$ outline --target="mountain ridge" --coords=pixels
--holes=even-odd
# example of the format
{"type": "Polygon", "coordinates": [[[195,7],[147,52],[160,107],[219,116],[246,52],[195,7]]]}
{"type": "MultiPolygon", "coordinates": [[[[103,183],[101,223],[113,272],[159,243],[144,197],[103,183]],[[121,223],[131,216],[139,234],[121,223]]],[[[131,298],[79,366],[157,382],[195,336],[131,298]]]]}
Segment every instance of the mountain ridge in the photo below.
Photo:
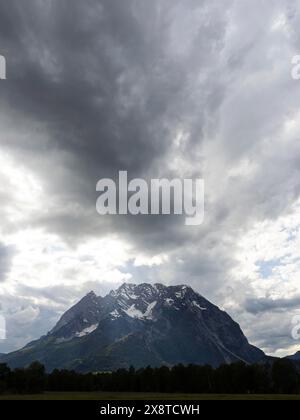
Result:
{"type": "Polygon", "coordinates": [[[292,360],[295,361],[300,361],[300,351],[299,351],[294,354],[286,357],[286,359],[292,360]]]}
{"type": "Polygon", "coordinates": [[[52,330],[39,339],[30,343],[21,350],[4,356],[0,359],[13,367],[25,366],[36,359],[44,364],[48,370],[59,368],[73,369],[79,371],[110,371],[119,368],[154,366],[182,364],[209,364],[213,366],[240,361],[251,364],[262,360],[265,356],[262,351],[249,344],[240,327],[227,313],[221,310],[187,285],[165,286],[159,283],[153,284],[144,283],[140,284],[125,283],[102,298],[91,291],[77,303],[64,313],[52,330]]]}

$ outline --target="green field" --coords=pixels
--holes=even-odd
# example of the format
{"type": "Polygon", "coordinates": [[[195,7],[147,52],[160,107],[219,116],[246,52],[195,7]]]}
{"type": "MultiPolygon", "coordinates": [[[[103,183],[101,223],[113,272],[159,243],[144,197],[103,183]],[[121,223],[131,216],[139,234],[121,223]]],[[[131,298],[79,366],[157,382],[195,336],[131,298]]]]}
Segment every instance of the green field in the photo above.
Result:
{"type": "Polygon", "coordinates": [[[166,394],[144,393],[105,393],[94,392],[90,393],[47,393],[39,395],[12,395],[0,396],[0,400],[89,400],[93,401],[110,400],[177,400],[192,400],[196,401],[213,400],[300,400],[300,395],[214,395],[192,394],[166,394]]]}

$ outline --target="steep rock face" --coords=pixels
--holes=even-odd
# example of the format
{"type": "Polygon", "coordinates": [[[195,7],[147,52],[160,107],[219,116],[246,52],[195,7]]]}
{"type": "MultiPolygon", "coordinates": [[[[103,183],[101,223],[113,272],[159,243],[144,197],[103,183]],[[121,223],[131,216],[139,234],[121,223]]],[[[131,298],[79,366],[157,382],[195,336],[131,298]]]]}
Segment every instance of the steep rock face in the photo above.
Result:
{"type": "Polygon", "coordinates": [[[46,365],[47,369],[62,368],[74,369],[83,372],[113,370],[119,368],[127,368],[131,365],[136,367],[182,364],[209,364],[213,366],[240,361],[252,363],[262,360],[265,356],[262,351],[250,345],[237,323],[228,315],[187,286],[170,286],[143,284],[137,285],[126,284],[104,297],[98,297],[92,292],[65,313],[54,328],[47,335],[28,345],[24,349],[2,357],[2,361],[6,361],[13,367],[26,365],[34,360],[38,360],[46,365]]]}

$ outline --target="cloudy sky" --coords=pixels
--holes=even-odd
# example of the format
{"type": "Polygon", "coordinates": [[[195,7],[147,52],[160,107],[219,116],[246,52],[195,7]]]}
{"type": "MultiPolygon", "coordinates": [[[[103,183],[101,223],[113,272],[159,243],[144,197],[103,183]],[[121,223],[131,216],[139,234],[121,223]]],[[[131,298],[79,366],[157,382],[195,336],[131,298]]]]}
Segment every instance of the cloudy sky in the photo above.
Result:
{"type": "Polygon", "coordinates": [[[291,78],[291,59],[300,52],[300,2],[292,0],[28,0],[0,1],[0,53],[7,59],[7,80],[0,81],[0,297],[2,312],[7,320],[7,340],[0,342],[0,353],[13,350],[49,331],[63,312],[91,289],[102,295],[126,281],[190,285],[225,310],[238,321],[250,341],[270,354],[285,355],[300,350],[300,343],[291,338],[293,316],[300,314],[300,173],[300,82],[291,78]],[[116,178],[120,170],[127,170],[130,178],[204,178],[206,185],[206,220],[202,226],[188,227],[176,216],[99,216],[96,212],[96,183],[101,178],[116,178]]]}

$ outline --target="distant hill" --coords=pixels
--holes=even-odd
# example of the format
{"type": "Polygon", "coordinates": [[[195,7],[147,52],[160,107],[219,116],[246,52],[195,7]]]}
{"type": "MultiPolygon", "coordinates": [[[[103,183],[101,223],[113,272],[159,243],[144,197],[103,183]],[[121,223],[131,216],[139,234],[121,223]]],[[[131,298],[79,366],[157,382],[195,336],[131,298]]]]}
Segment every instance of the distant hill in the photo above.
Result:
{"type": "Polygon", "coordinates": [[[298,361],[300,361],[300,351],[295,354],[291,356],[286,357],[291,360],[298,361]]]}

